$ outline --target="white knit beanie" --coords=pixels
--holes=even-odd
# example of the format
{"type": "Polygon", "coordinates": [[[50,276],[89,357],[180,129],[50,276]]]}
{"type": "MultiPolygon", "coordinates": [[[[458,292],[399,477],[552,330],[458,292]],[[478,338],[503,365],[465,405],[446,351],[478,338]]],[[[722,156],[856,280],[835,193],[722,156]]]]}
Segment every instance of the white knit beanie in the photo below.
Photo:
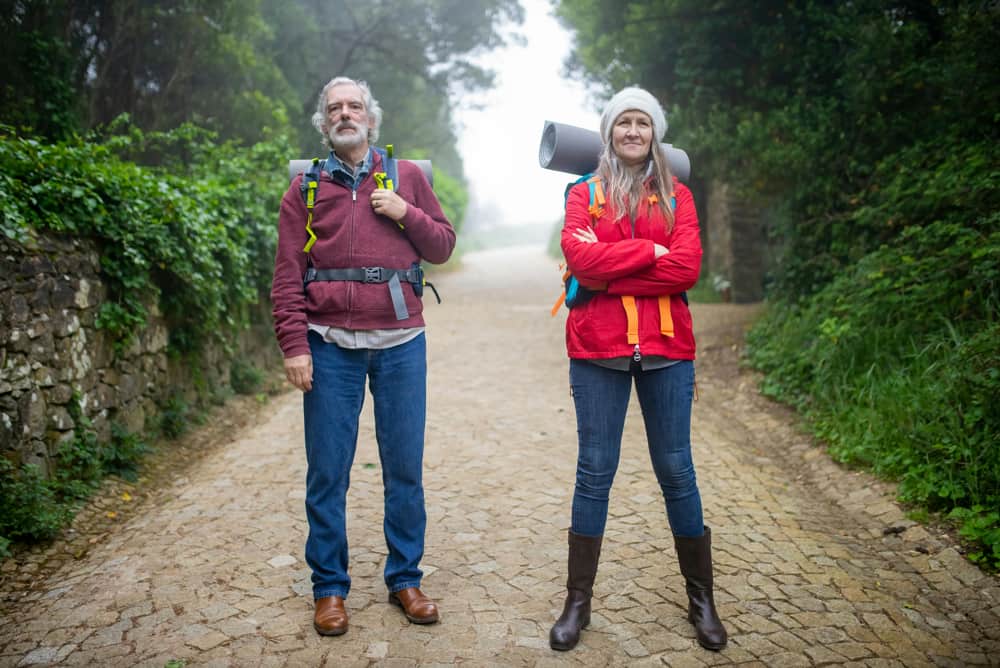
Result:
{"type": "Polygon", "coordinates": [[[637,110],[646,113],[652,120],[655,139],[659,142],[665,135],[668,125],[664,111],[659,103],[652,94],[641,88],[633,86],[622,89],[609,100],[602,114],[600,121],[600,132],[605,143],[609,143],[614,122],[623,112],[630,110],[637,110]]]}

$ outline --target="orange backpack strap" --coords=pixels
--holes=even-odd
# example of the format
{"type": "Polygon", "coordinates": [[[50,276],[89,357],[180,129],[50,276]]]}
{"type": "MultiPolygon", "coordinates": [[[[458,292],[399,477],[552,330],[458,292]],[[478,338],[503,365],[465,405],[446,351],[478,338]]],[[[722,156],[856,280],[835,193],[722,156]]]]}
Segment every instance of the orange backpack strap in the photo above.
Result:
{"type": "Polygon", "coordinates": [[[671,306],[671,297],[668,295],[661,295],[658,299],[660,322],[660,331],[662,336],[673,337],[675,333],[672,319],[671,306]]]}
{"type": "MultiPolygon", "coordinates": [[[[564,288],[559,297],[550,311],[553,318],[558,313],[559,309],[563,304],[567,297],[566,289],[564,288]]],[[[562,280],[564,285],[569,277],[571,276],[571,272],[567,269],[562,276],[562,280]]],[[[560,270],[565,266],[562,262],[560,265],[560,270]]]]}
{"type": "Polygon", "coordinates": [[[602,215],[604,206],[606,201],[603,189],[601,177],[596,174],[587,180],[589,190],[590,200],[588,209],[595,225],[598,218],[602,215]]]}
{"type": "MultiPolygon", "coordinates": [[[[636,302],[634,296],[622,295],[621,300],[627,319],[627,340],[630,345],[639,344],[638,325],[638,316],[636,302]]],[[[672,338],[675,334],[671,311],[670,298],[669,294],[658,297],[660,324],[660,334],[672,338]]]]}
{"type": "Polygon", "coordinates": [[[566,296],[565,290],[563,290],[559,297],[553,306],[550,311],[552,317],[555,317],[563,303],[565,302],[566,296]]]}
{"type": "Polygon", "coordinates": [[[639,343],[638,326],[638,317],[635,296],[623,295],[621,301],[626,313],[627,319],[627,339],[628,343],[633,345],[639,343]]]}

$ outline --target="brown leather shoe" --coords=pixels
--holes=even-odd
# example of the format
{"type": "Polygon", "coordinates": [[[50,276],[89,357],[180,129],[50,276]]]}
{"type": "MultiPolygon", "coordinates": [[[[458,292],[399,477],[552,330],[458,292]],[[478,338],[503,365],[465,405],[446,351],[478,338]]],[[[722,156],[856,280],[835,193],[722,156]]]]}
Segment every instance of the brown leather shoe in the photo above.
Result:
{"type": "Polygon", "coordinates": [[[348,630],[348,617],[344,605],[344,599],[339,596],[328,596],[315,600],[314,628],[320,635],[329,636],[335,636],[343,634],[348,630]]]}
{"type": "Polygon", "coordinates": [[[401,607],[407,619],[415,624],[433,624],[439,620],[438,610],[435,602],[424,594],[417,588],[413,587],[389,594],[389,602],[401,607]]]}

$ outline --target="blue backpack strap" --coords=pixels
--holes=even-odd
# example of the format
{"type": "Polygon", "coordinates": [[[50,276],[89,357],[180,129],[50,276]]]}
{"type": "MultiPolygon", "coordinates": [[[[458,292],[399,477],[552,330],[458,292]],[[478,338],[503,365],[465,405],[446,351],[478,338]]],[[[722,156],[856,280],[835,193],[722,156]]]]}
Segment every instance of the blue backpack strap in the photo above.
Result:
{"type": "Polygon", "coordinates": [[[390,181],[394,190],[398,190],[400,182],[399,183],[398,162],[394,157],[394,148],[392,144],[386,144],[386,158],[387,162],[384,162],[388,180],[390,181]]]}
{"type": "Polygon", "coordinates": [[[393,147],[390,143],[385,149],[374,146],[374,150],[381,156],[382,168],[384,175],[384,185],[387,189],[394,190],[398,190],[399,186],[398,160],[393,157],[393,147]]]}
{"type": "MultiPolygon", "coordinates": [[[[564,191],[564,207],[568,197],[568,196],[572,188],[578,184],[588,181],[593,175],[593,173],[588,173],[579,177],[578,179],[567,184],[564,191]]],[[[591,204],[593,203],[594,193],[594,187],[592,183],[589,187],[590,189],[591,204]]]]}
{"type": "Polygon", "coordinates": [[[303,173],[303,177],[300,186],[300,190],[304,203],[308,204],[307,199],[307,195],[310,188],[316,189],[316,186],[310,186],[309,183],[318,183],[322,171],[325,166],[325,159],[316,158],[314,157],[308,169],[303,173]]]}

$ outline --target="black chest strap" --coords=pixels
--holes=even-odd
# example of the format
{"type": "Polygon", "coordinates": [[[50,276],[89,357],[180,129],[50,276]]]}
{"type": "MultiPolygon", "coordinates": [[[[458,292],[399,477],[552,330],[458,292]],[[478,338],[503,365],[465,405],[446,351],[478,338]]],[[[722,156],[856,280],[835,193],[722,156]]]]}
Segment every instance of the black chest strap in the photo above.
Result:
{"type": "Polygon", "coordinates": [[[440,299],[433,285],[424,281],[423,269],[416,263],[408,269],[392,269],[381,267],[318,269],[314,267],[308,267],[303,280],[304,286],[315,281],[354,281],[364,283],[388,283],[389,290],[397,320],[406,320],[409,316],[401,286],[403,280],[411,285],[417,297],[422,297],[424,284],[430,286],[440,304],[440,299]]]}

